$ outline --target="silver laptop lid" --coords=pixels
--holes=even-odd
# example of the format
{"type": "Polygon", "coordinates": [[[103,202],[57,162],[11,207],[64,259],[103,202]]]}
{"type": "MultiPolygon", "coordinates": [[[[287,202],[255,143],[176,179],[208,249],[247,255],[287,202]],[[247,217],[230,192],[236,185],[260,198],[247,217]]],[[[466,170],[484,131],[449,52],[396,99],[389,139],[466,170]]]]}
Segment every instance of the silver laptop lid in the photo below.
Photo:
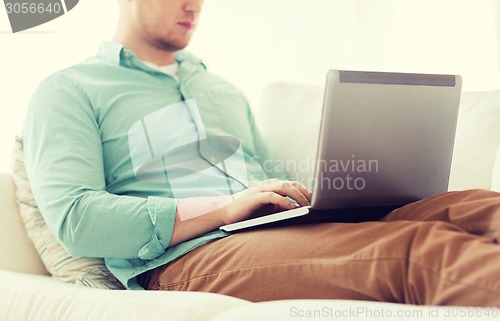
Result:
{"type": "Polygon", "coordinates": [[[315,180],[312,207],[316,210],[343,208],[403,205],[439,193],[447,191],[450,171],[462,81],[461,77],[456,75],[440,75],[349,71],[332,70],[328,73],[327,78],[315,174],[315,180]]]}

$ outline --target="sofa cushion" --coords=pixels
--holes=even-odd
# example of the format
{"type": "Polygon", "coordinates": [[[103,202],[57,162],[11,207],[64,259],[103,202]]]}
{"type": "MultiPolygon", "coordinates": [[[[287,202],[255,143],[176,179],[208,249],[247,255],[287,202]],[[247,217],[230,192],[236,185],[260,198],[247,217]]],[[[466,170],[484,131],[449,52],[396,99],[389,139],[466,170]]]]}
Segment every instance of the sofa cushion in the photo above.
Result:
{"type": "Polygon", "coordinates": [[[492,185],[492,174],[497,150],[500,143],[500,90],[487,92],[473,92],[463,93],[461,101],[456,137],[456,141],[450,181],[450,190],[461,190],[473,188],[491,189],[492,185]]]}
{"type": "Polygon", "coordinates": [[[124,289],[121,284],[109,271],[106,267],[103,259],[99,258],[73,257],[67,252],[54,236],[46,224],[36,204],[26,172],[24,163],[21,138],[16,137],[13,155],[13,176],[16,187],[15,197],[19,207],[21,217],[28,236],[34,244],[37,251],[47,270],[54,278],[64,282],[91,287],[107,289],[124,289]]]}
{"type": "Polygon", "coordinates": [[[492,185],[491,189],[497,192],[500,192],[500,146],[499,146],[496,154],[496,158],[494,166],[492,173],[492,185]]]}
{"type": "Polygon", "coordinates": [[[278,166],[282,164],[291,179],[296,180],[310,188],[313,184],[314,165],[315,161],[324,93],[322,88],[297,84],[278,83],[268,86],[264,91],[262,104],[254,111],[257,125],[262,136],[267,143],[272,154],[278,161],[278,166]]]}
{"type": "MultiPolygon", "coordinates": [[[[255,111],[257,125],[275,157],[284,163],[290,177],[310,187],[312,182],[324,93],[323,88],[296,84],[279,83],[270,85],[265,89],[263,102],[255,111]]],[[[491,178],[496,152],[500,142],[500,90],[488,92],[466,92],[462,94],[459,113],[453,159],[450,177],[449,190],[461,190],[473,188],[491,189],[491,178]]]]}

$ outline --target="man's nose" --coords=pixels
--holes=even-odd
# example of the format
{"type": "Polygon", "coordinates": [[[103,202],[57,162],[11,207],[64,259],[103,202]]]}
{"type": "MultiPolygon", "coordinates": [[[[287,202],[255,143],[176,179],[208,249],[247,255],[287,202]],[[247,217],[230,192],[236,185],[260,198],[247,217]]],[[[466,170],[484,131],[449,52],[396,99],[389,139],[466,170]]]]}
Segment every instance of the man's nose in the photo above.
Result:
{"type": "Polygon", "coordinates": [[[184,9],[185,11],[199,13],[201,10],[203,2],[203,0],[189,0],[185,2],[184,9]]]}

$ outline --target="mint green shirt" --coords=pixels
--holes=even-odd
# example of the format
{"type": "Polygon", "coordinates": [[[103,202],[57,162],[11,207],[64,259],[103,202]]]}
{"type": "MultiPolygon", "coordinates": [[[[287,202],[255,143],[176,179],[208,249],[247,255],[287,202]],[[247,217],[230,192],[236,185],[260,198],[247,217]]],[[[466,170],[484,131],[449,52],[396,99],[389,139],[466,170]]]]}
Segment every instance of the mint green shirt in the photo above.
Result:
{"type": "Polygon", "coordinates": [[[176,60],[179,64],[179,82],[168,75],[151,68],[118,43],[106,42],[101,47],[97,55],[81,63],[53,74],[43,81],[32,96],[23,132],[23,144],[26,167],[36,201],[50,229],[68,251],[75,256],[102,257],[110,271],[126,286],[132,289],[141,289],[134,278],[141,273],[165,264],[212,240],[227,236],[224,232],[216,230],[167,249],[173,233],[177,200],[186,197],[227,195],[244,189],[262,180],[272,177],[285,178],[283,173],[269,172],[271,159],[257,131],[248,103],[239,91],[228,83],[208,72],[200,60],[182,51],[176,53],[176,60]]]}

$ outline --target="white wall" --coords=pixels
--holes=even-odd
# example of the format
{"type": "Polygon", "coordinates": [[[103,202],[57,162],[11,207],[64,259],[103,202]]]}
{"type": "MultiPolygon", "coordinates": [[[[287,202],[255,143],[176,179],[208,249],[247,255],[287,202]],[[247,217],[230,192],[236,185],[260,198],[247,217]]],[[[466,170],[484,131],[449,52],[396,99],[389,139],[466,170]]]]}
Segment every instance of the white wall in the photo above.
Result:
{"type": "Polygon", "coordinates": [[[495,89],[499,81],[493,0],[261,0],[244,1],[226,0],[208,0],[201,27],[196,36],[191,49],[203,56],[205,60],[219,72],[242,87],[252,98],[258,97],[264,84],[276,81],[288,81],[322,85],[327,70],[332,68],[370,70],[387,70],[421,72],[461,73],[465,79],[464,90],[495,89]]]}
{"type": "Polygon", "coordinates": [[[8,171],[10,163],[10,156],[14,135],[21,130],[26,109],[31,95],[40,81],[50,73],[86,59],[90,55],[94,54],[102,39],[108,39],[112,37],[117,16],[117,1],[110,1],[82,0],[75,8],[62,17],[35,28],[20,33],[12,34],[6,12],[0,4],[0,107],[2,113],[0,117],[0,171],[8,171]]]}
{"type": "MultiPolygon", "coordinates": [[[[348,69],[459,73],[464,75],[464,90],[488,90],[498,87],[497,37],[494,21],[494,0],[243,0],[206,0],[201,22],[189,49],[205,60],[210,70],[235,83],[247,96],[253,105],[258,103],[263,89],[267,84],[278,81],[296,82],[322,86],[327,69],[335,68],[348,69]]],[[[112,36],[117,16],[117,1],[81,0],[77,7],[61,18],[22,33],[12,34],[5,11],[0,6],[0,104],[3,113],[0,119],[0,172],[8,169],[13,136],[20,130],[29,98],[38,83],[49,73],[82,60],[95,53],[101,40],[109,40],[112,36]]]]}

